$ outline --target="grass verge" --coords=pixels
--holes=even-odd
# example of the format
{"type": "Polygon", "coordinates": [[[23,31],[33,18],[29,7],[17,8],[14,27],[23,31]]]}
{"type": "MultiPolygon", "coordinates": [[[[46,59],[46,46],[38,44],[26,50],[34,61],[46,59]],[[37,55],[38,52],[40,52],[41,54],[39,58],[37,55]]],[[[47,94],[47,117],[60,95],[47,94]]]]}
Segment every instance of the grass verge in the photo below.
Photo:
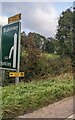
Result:
{"type": "Polygon", "coordinates": [[[7,86],[2,88],[2,97],[3,105],[2,103],[3,116],[4,118],[8,117],[6,118],[11,118],[15,117],[19,115],[26,114],[24,113],[30,112],[34,110],[44,106],[52,103],[61,99],[65,97],[71,96],[73,93],[73,80],[72,75],[66,74],[53,78],[51,78],[43,80],[39,80],[35,81],[35,80],[29,83],[20,83],[17,85],[13,85],[7,86]]]}
{"type": "Polygon", "coordinates": [[[47,59],[53,59],[61,57],[60,56],[56,54],[53,54],[43,53],[43,56],[47,59]]]}

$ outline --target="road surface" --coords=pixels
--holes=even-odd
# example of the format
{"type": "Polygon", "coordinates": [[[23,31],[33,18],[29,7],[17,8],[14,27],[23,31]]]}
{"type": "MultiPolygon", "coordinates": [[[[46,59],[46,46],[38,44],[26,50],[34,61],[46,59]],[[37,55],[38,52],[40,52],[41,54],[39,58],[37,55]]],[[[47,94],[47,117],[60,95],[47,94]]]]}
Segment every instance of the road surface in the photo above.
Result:
{"type": "MultiPolygon", "coordinates": [[[[41,108],[37,110],[32,113],[29,113],[22,116],[19,116],[19,118],[73,118],[73,113],[74,115],[73,111],[73,107],[74,101],[73,103],[74,98],[73,97],[69,97],[67,98],[66,98],[53,104],[51,104],[48,106],[41,108]]],[[[74,116],[75,118],[75,115],[74,116]]]]}

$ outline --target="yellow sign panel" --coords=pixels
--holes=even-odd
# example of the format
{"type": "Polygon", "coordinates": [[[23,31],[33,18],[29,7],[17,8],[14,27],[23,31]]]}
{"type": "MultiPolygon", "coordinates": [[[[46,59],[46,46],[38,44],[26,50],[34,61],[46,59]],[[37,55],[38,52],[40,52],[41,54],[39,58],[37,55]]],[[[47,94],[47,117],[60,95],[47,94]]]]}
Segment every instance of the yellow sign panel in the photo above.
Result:
{"type": "Polygon", "coordinates": [[[21,14],[21,13],[14,16],[9,17],[8,19],[8,23],[10,23],[18,21],[21,19],[21,14]]]}
{"type": "Polygon", "coordinates": [[[9,77],[24,77],[24,72],[10,72],[9,75],[9,77]]]}

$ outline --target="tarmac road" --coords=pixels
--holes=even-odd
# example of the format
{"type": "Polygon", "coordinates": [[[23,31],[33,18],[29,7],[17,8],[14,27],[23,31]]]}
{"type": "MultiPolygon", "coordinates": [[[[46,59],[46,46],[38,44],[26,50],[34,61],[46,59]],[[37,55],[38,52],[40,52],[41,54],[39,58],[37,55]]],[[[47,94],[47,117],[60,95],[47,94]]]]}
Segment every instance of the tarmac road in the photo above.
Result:
{"type": "Polygon", "coordinates": [[[51,104],[48,106],[41,108],[37,110],[32,113],[29,113],[22,116],[17,117],[19,118],[66,118],[64,119],[68,118],[72,118],[74,113],[73,114],[73,110],[74,102],[73,103],[74,97],[72,96],[70,97],[68,97],[64,99],[53,104],[51,104]]]}

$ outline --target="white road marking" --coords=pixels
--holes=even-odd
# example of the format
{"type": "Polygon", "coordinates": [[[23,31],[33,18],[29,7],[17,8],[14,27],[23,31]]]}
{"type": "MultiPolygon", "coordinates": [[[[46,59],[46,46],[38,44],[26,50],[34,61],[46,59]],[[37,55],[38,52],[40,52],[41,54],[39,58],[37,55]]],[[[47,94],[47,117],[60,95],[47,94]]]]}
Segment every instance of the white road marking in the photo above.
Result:
{"type": "Polygon", "coordinates": [[[75,118],[75,114],[70,115],[67,119],[64,120],[68,120],[68,118],[70,118],[74,120],[75,118]]]}
{"type": "Polygon", "coordinates": [[[73,118],[74,115],[72,115],[67,118],[73,118]]]}

